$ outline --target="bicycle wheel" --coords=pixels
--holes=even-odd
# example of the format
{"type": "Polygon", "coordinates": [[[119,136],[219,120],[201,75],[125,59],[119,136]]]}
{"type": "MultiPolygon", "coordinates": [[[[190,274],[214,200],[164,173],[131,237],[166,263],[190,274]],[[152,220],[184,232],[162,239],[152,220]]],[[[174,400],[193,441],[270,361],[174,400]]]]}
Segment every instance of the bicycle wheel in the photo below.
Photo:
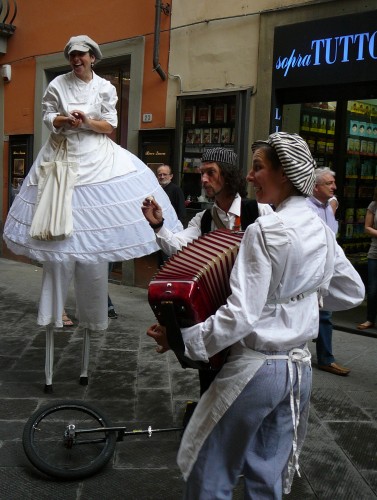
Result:
{"type": "Polygon", "coordinates": [[[100,431],[74,434],[72,438],[67,436],[68,427],[73,425],[75,430],[97,429],[101,427],[110,427],[111,423],[108,418],[91,405],[78,401],[67,401],[54,402],[36,411],[28,420],[23,431],[23,445],[25,453],[32,464],[43,473],[62,479],[78,479],[90,476],[100,470],[110,459],[114,452],[117,436],[116,431],[100,431]]]}

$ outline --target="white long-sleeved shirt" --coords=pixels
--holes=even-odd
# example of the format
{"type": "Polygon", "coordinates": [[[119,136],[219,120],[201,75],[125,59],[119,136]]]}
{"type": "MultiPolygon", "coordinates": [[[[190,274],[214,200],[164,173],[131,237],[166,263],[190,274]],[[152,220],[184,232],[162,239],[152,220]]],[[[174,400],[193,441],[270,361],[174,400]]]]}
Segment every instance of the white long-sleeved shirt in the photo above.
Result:
{"type": "Polygon", "coordinates": [[[293,299],[300,294],[322,288],[328,295],[324,297],[324,309],[332,311],[353,308],[363,301],[365,291],[362,280],[345,256],[340,246],[336,243],[334,235],[307,205],[304,197],[291,197],[284,201],[270,217],[267,227],[263,227],[264,216],[246,229],[241,245],[240,250],[231,274],[230,283],[232,292],[226,304],[204,322],[182,330],[187,355],[192,359],[207,361],[210,356],[238,342],[251,349],[258,350],[279,351],[294,348],[316,337],[318,332],[318,298],[316,293],[309,294],[300,300],[293,299]],[[331,280],[329,285],[323,283],[326,263],[331,265],[331,280]]]}
{"type": "MultiPolygon", "coordinates": [[[[174,254],[185,246],[187,245],[201,236],[201,221],[205,211],[201,211],[194,216],[190,221],[187,228],[182,231],[175,233],[163,226],[156,235],[156,240],[161,249],[169,256],[174,254]]],[[[228,212],[224,211],[214,203],[220,219],[228,229],[233,229],[237,217],[240,217],[241,213],[241,197],[237,193],[228,212]]],[[[258,204],[259,216],[272,213],[272,208],[266,204],[258,204]]],[[[216,228],[213,220],[211,230],[217,229],[216,228]]]]}
{"type": "MultiPolygon", "coordinates": [[[[54,159],[60,141],[65,138],[67,142],[68,160],[77,163],[79,170],[79,177],[76,185],[92,184],[105,181],[112,178],[136,171],[128,152],[110,139],[108,135],[92,131],[84,125],[74,130],[68,127],[55,128],[53,123],[57,115],[69,116],[72,111],[79,110],[83,112],[92,119],[105,120],[115,128],[117,124],[117,113],[116,108],[117,98],[116,89],[110,82],[94,73],[91,81],[86,83],[77,78],[72,71],[55,78],[48,86],[42,99],[43,121],[51,133],[49,138],[39,153],[35,163],[37,164],[54,159]]],[[[28,179],[29,184],[38,184],[37,172],[28,179]]]]}

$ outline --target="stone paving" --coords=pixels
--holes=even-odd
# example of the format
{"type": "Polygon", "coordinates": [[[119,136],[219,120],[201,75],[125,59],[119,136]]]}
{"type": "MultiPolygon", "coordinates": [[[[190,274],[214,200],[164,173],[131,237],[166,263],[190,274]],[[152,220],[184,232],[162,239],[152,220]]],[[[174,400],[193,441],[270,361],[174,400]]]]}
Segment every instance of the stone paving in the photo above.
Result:
{"type": "MultiPolygon", "coordinates": [[[[175,461],[180,439],[180,432],[127,437],[117,445],[114,455],[107,467],[94,476],[82,481],[63,482],[43,476],[32,467],[24,454],[21,439],[24,425],[29,416],[48,400],[77,399],[90,402],[109,415],[113,423],[133,428],[180,426],[186,401],[198,399],[197,374],[192,370],[183,370],[171,353],[161,355],[155,354],[153,341],[146,336],[145,330],[155,320],[148,304],[146,290],[110,284],[110,294],[120,317],[111,321],[107,332],[92,334],[88,386],[79,385],[81,354],[81,334],[73,328],[65,328],[55,333],[55,371],[53,381],[54,393],[47,395],[43,392],[44,380],[45,333],[35,323],[42,269],[37,266],[0,259],[0,472],[0,498],[12,500],[32,499],[81,500],[100,498],[106,500],[176,500],[181,498],[183,483],[175,461]]],[[[355,335],[349,325],[348,332],[334,331],[334,350],[338,361],[351,369],[351,374],[345,378],[318,371],[313,356],[313,389],[309,431],[300,460],[301,478],[296,477],[289,499],[369,500],[377,497],[377,343],[375,337],[355,335]]],[[[75,315],[72,289],[67,304],[69,315],[75,315]]],[[[242,481],[235,490],[234,499],[243,499],[242,481]]],[[[357,310],[348,321],[365,320],[357,310]]],[[[311,342],[310,348],[315,354],[315,344],[311,342]]],[[[340,322],[337,312],[336,323],[340,322]]]]}

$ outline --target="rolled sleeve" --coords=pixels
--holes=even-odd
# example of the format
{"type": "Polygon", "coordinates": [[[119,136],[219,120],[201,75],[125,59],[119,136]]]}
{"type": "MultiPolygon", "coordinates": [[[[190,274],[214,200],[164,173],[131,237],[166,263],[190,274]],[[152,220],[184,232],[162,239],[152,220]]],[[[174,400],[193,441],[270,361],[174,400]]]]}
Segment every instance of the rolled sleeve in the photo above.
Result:
{"type": "Polygon", "coordinates": [[[201,236],[201,232],[200,225],[201,217],[203,213],[201,213],[196,215],[190,222],[187,228],[182,231],[174,233],[165,227],[163,226],[156,235],[156,241],[159,246],[166,254],[170,256],[176,253],[184,247],[201,236]]]}
{"type": "Polygon", "coordinates": [[[43,98],[42,103],[43,122],[46,126],[50,132],[59,133],[62,129],[61,127],[59,128],[54,127],[53,123],[56,117],[60,115],[59,108],[59,101],[58,94],[52,86],[49,86],[46,91],[43,98]]]}
{"type": "Polygon", "coordinates": [[[182,329],[182,336],[185,346],[185,355],[193,360],[200,361],[208,362],[208,357],[201,330],[202,330],[203,323],[201,323],[188,328],[182,329]]]}
{"type": "Polygon", "coordinates": [[[116,128],[118,124],[118,120],[117,115],[116,106],[118,99],[115,87],[107,81],[108,85],[105,82],[104,88],[100,91],[101,101],[101,119],[106,121],[115,128],[116,128]]]}

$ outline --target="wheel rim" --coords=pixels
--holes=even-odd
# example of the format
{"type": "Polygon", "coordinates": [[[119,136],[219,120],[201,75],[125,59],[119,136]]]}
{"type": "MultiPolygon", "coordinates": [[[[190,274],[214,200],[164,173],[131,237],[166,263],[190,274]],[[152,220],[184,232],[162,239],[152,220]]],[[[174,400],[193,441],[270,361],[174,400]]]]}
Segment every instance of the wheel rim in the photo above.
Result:
{"type": "MultiPolygon", "coordinates": [[[[110,447],[110,441],[115,442],[115,433],[107,433],[100,431],[93,433],[78,435],[71,447],[66,447],[67,443],[64,434],[69,425],[74,425],[76,429],[100,428],[106,425],[102,417],[92,410],[82,406],[72,405],[64,405],[47,409],[35,421],[31,430],[31,448],[37,459],[36,465],[45,472],[59,475],[67,473],[82,475],[87,471],[93,472],[104,464],[104,456],[110,447]],[[88,441],[99,440],[93,444],[88,441]]],[[[106,462],[109,459],[105,457],[106,462]]]]}

